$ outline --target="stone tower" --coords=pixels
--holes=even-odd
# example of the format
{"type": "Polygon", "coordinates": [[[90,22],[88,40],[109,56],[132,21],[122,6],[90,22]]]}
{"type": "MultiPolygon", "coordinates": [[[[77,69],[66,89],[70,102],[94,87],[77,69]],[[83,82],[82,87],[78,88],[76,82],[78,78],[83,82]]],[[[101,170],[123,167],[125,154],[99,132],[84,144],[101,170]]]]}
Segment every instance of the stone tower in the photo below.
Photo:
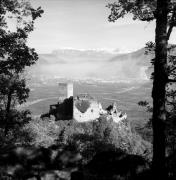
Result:
{"type": "Polygon", "coordinates": [[[59,96],[63,99],[68,98],[72,96],[73,96],[73,83],[59,83],[59,96]]]}
{"type": "Polygon", "coordinates": [[[73,97],[73,83],[68,83],[67,86],[67,98],[71,97],[72,95],[73,97]]]}

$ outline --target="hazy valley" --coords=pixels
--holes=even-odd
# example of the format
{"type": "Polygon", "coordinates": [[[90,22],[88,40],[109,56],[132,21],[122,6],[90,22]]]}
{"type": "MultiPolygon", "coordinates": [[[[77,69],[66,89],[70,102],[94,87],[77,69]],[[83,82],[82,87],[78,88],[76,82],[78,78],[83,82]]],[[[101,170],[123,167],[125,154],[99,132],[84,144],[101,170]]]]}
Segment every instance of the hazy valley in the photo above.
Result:
{"type": "Polygon", "coordinates": [[[32,111],[33,115],[39,115],[48,112],[49,108],[49,105],[57,103],[59,97],[58,88],[58,82],[65,82],[70,81],[74,83],[74,95],[77,95],[81,93],[88,93],[102,103],[104,108],[116,101],[119,108],[120,109],[128,114],[128,119],[138,124],[149,119],[149,115],[143,108],[139,107],[137,103],[141,100],[146,100],[151,102],[151,82],[148,80],[150,76],[151,68],[150,62],[151,56],[144,55],[144,48],[128,54],[120,54],[103,51],[87,50],[66,50],[59,50],[55,51],[51,54],[43,54],[39,56],[39,60],[28,73],[30,75],[29,85],[31,89],[30,97],[27,103],[22,108],[28,108],[32,111]]]}
{"type": "Polygon", "coordinates": [[[118,82],[123,81],[130,82],[135,80],[140,81],[147,80],[149,77],[149,71],[151,55],[144,55],[145,50],[144,48],[137,51],[131,53],[123,54],[114,53],[114,52],[90,50],[82,50],[62,49],[54,51],[50,54],[39,54],[39,60],[36,65],[30,68],[29,72],[33,80],[41,80],[57,78],[67,78],[83,80],[88,79],[94,80],[113,81],[118,82]]]}

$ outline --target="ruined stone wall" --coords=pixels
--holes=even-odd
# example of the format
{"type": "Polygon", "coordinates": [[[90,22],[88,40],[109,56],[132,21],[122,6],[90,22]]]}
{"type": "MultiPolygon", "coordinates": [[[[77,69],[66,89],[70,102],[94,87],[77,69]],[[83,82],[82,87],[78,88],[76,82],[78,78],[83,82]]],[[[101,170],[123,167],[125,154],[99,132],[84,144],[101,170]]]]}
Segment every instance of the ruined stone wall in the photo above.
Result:
{"type": "Polygon", "coordinates": [[[103,110],[102,105],[96,100],[88,94],[81,94],[73,99],[73,84],[71,83],[59,83],[59,97],[64,99],[56,105],[56,109],[52,110],[54,111],[53,115],[54,114],[57,120],[62,119],[70,119],[74,118],[76,121],[81,122],[92,121],[97,119],[102,115],[106,114],[107,116],[107,120],[110,119],[117,123],[122,120],[126,119],[128,115],[121,113],[122,112],[117,109],[117,106],[115,102],[114,104],[109,106],[110,108],[106,110],[103,110]],[[72,96],[72,104],[69,104],[69,107],[66,100],[69,100],[72,96]]]}
{"type": "Polygon", "coordinates": [[[100,104],[98,102],[94,101],[90,101],[90,104],[86,111],[83,113],[77,108],[75,103],[77,102],[74,102],[74,119],[79,122],[83,122],[90,121],[94,120],[100,117],[100,104]]]}

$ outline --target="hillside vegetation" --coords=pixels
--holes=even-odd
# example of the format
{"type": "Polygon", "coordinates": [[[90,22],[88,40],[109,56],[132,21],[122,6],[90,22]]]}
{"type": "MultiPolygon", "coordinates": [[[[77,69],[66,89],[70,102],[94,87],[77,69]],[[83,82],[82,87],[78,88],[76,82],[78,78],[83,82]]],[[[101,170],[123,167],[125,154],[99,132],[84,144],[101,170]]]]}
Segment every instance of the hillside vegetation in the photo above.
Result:
{"type": "MultiPolygon", "coordinates": [[[[27,179],[30,177],[37,177],[36,174],[41,177],[52,176],[57,173],[57,179],[61,178],[69,180],[73,174],[73,180],[75,175],[78,179],[78,175],[81,170],[81,177],[88,173],[87,177],[94,179],[96,177],[101,179],[102,173],[97,170],[97,173],[91,171],[89,163],[101,163],[99,158],[97,161],[93,158],[97,158],[98,154],[112,152],[114,152],[118,158],[122,158],[122,164],[128,156],[131,157],[129,160],[133,165],[140,155],[143,160],[141,173],[149,168],[149,163],[152,155],[151,150],[151,145],[149,142],[145,141],[137,134],[131,131],[131,127],[127,120],[121,122],[117,124],[110,120],[108,122],[105,117],[102,117],[96,121],[84,123],[79,123],[74,120],[68,121],[58,121],[56,122],[52,119],[45,118],[44,120],[38,119],[32,120],[26,124],[20,131],[15,130],[18,137],[18,140],[15,147],[14,145],[15,141],[11,142],[8,142],[8,147],[4,146],[1,149],[3,153],[0,157],[4,164],[1,164],[2,172],[2,179],[10,175],[12,178],[18,178],[20,172],[20,176],[27,179]],[[9,160],[12,156],[17,158],[12,162],[9,160]],[[23,140],[20,144],[20,137],[22,141],[25,137],[27,141],[23,140]],[[133,159],[133,155],[137,156],[133,159]]],[[[118,171],[111,173],[111,176],[121,176],[125,178],[126,175],[118,174],[118,171]]],[[[138,168],[133,166],[128,168],[125,170],[130,172],[130,168],[138,168]]],[[[113,178],[108,175],[105,175],[106,178],[114,179],[113,178]]],[[[105,164],[107,167],[112,163],[109,162],[105,164]]],[[[113,163],[119,163],[116,159],[113,163]]],[[[135,177],[139,173],[135,171],[135,177]]],[[[107,169],[107,174],[109,170],[107,169]]]]}

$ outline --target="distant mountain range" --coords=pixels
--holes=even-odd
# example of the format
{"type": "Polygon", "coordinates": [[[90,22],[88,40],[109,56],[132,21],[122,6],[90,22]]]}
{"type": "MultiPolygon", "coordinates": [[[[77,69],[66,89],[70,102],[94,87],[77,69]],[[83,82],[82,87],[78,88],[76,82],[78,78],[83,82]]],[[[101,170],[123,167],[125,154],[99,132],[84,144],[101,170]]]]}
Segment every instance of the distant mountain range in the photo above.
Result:
{"type": "Polygon", "coordinates": [[[44,81],[48,79],[57,79],[62,78],[83,80],[88,79],[96,80],[117,81],[115,82],[122,81],[141,81],[149,79],[150,69],[151,66],[150,61],[152,57],[151,55],[145,55],[145,49],[143,48],[139,50],[134,52],[124,54],[112,53],[106,51],[88,50],[61,49],[54,51],[50,54],[40,54],[38,62],[32,67],[27,71],[29,71],[33,81],[40,80],[44,81]]]}

